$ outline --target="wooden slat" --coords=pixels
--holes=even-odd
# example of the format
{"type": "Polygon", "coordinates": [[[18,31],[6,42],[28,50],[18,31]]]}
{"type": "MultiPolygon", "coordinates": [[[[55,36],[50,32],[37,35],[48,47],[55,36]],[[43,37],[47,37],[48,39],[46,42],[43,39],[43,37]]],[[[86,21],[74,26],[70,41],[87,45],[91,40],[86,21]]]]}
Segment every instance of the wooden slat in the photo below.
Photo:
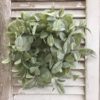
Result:
{"type": "Polygon", "coordinates": [[[15,95],[14,98],[14,100],[84,100],[84,96],[80,95],[66,95],[68,96],[64,95],[15,95]]]}
{"type": "MultiPolygon", "coordinates": [[[[71,14],[75,17],[79,17],[77,18],[81,17],[79,18],[85,18],[85,15],[84,10],[66,10],[66,12],[65,10],[66,14],[71,14]]],[[[31,15],[35,13],[42,12],[40,10],[32,11],[25,11],[21,10],[23,11],[12,11],[11,18],[20,17],[20,14],[23,12],[25,12],[31,15]]]]}
{"type": "MultiPolygon", "coordinates": [[[[71,86],[69,87],[73,86],[71,87],[76,86],[80,86],[78,87],[83,86],[85,86],[85,82],[84,78],[82,79],[75,79],[77,80],[70,79],[66,79],[64,83],[63,82],[64,86],[68,86],[66,87],[71,86]]],[[[18,79],[14,78],[12,81],[12,85],[15,87],[18,86],[16,87],[21,87],[22,86],[21,83],[18,82],[18,79]]],[[[52,86],[52,84],[48,85],[51,86],[52,86]]]]}
{"type": "MultiPolygon", "coordinates": [[[[73,17],[74,18],[74,20],[85,20],[86,19],[86,16],[85,17],[73,17]]],[[[11,20],[15,20],[16,19],[16,17],[13,16],[11,16],[11,20]]],[[[19,16],[19,18],[21,17],[19,16]]],[[[18,18],[18,17],[17,18],[18,18]]]]}
{"type": "MultiPolygon", "coordinates": [[[[86,21],[87,20],[83,18],[82,20],[82,18],[80,19],[74,18],[74,23],[78,24],[77,25],[82,21],[86,21]]],[[[12,18],[11,21],[15,20],[17,18],[12,18]]]]}
{"type": "MultiPolygon", "coordinates": [[[[12,10],[23,10],[21,9],[26,10],[31,10],[36,9],[34,10],[39,9],[46,9],[51,8],[51,7],[53,4],[53,3],[51,2],[13,2],[12,5],[12,10]]],[[[74,2],[58,2],[54,3],[54,4],[54,7],[57,9],[62,9],[60,8],[69,9],[85,9],[85,2],[83,1],[78,1],[74,2]]]]}
{"type": "Polygon", "coordinates": [[[10,0],[13,2],[44,2],[48,1],[53,2],[51,1],[56,2],[63,2],[68,1],[66,2],[71,1],[86,1],[84,0],[10,0]]]}
{"type": "MultiPolygon", "coordinates": [[[[51,87],[47,86],[49,87],[39,88],[35,87],[30,89],[23,90],[22,88],[17,87],[13,87],[13,93],[18,95],[19,94],[27,94],[31,95],[32,93],[32,95],[39,94],[44,95],[45,94],[49,95],[47,94],[54,94],[52,95],[56,94],[55,95],[59,94],[57,90],[53,90],[53,87],[51,87]]],[[[72,94],[79,95],[84,95],[84,87],[78,87],[80,86],[76,87],[64,87],[65,89],[65,94],[66,94],[69,95],[67,94],[72,95],[72,94]]]]}

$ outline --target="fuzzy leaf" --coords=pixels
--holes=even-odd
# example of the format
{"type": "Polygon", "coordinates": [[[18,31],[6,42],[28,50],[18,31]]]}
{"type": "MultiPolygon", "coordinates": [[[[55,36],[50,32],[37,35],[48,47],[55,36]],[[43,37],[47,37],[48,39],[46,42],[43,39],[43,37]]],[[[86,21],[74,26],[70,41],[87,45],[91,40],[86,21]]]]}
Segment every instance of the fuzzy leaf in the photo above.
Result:
{"type": "Polygon", "coordinates": [[[31,73],[35,73],[35,75],[40,75],[40,71],[38,67],[39,66],[34,66],[36,67],[31,67],[30,70],[31,73]]]}
{"type": "Polygon", "coordinates": [[[31,61],[34,65],[36,63],[36,59],[37,58],[33,57],[32,56],[31,61]]]}
{"type": "Polygon", "coordinates": [[[62,42],[58,39],[55,39],[55,40],[54,44],[57,49],[62,50],[61,43],[62,42]]]}
{"type": "Polygon", "coordinates": [[[58,33],[61,40],[64,41],[66,40],[66,37],[64,33],[62,32],[60,32],[58,33]]]}
{"type": "Polygon", "coordinates": [[[26,51],[30,50],[31,44],[33,42],[33,38],[29,36],[19,36],[15,41],[15,45],[17,50],[20,51],[26,51]]]}
{"type": "Polygon", "coordinates": [[[64,58],[64,53],[60,51],[57,51],[57,58],[61,60],[64,58]]]}
{"type": "Polygon", "coordinates": [[[78,51],[74,51],[73,54],[76,61],[79,61],[80,60],[80,56],[81,56],[79,52],[78,51]]]}
{"type": "Polygon", "coordinates": [[[70,68],[74,67],[74,64],[72,63],[64,62],[63,64],[63,68],[70,68]]]}
{"type": "Polygon", "coordinates": [[[59,16],[62,17],[64,16],[64,9],[60,9],[59,12],[59,16]]]}
{"type": "Polygon", "coordinates": [[[67,15],[66,15],[63,17],[64,21],[64,22],[67,27],[73,23],[73,18],[71,14],[67,15]]]}
{"type": "Polygon", "coordinates": [[[48,35],[49,34],[45,32],[41,32],[40,38],[43,39],[47,37],[48,35]]]}
{"type": "Polygon", "coordinates": [[[35,85],[35,80],[33,79],[29,79],[31,80],[26,81],[24,85],[23,84],[24,89],[28,89],[34,87],[35,85]]]}
{"type": "Polygon", "coordinates": [[[13,63],[15,64],[16,65],[17,65],[21,63],[21,59],[19,59],[13,63]]]}
{"type": "Polygon", "coordinates": [[[8,58],[4,60],[3,59],[2,64],[8,64],[10,61],[10,59],[8,58]]]}
{"type": "Polygon", "coordinates": [[[86,56],[93,55],[95,54],[93,50],[86,48],[80,48],[79,51],[82,56],[86,56]]]}
{"type": "Polygon", "coordinates": [[[65,26],[62,20],[60,19],[59,19],[55,21],[53,25],[53,30],[56,31],[64,31],[65,30],[65,26]]]}
{"type": "Polygon", "coordinates": [[[52,73],[55,74],[59,72],[62,72],[62,63],[63,62],[59,61],[53,66],[52,71],[52,73]]]}
{"type": "Polygon", "coordinates": [[[64,87],[60,82],[58,78],[52,78],[52,84],[55,90],[56,89],[60,94],[64,94],[65,92],[64,87]]]}
{"type": "Polygon", "coordinates": [[[39,24],[35,23],[32,30],[32,34],[35,35],[37,27],[37,25],[39,24]]]}
{"type": "Polygon", "coordinates": [[[66,61],[71,63],[74,62],[75,59],[74,58],[73,54],[68,54],[70,55],[67,55],[65,59],[66,61]]]}
{"type": "Polygon", "coordinates": [[[66,54],[67,52],[68,47],[67,40],[66,40],[63,46],[64,53],[66,54]]]}
{"type": "Polygon", "coordinates": [[[48,45],[52,47],[54,44],[54,40],[53,35],[49,35],[47,39],[47,41],[48,45]]]}

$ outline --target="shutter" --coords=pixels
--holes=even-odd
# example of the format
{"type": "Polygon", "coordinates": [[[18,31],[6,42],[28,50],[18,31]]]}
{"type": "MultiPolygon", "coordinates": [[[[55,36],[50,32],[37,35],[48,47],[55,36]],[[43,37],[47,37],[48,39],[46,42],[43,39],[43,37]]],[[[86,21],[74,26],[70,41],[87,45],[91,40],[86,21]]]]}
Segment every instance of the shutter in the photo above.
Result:
{"type": "MultiPolygon", "coordinates": [[[[71,79],[67,79],[65,83],[65,87],[66,91],[64,95],[60,95],[56,92],[58,91],[52,91],[52,87],[50,84],[48,87],[42,88],[35,88],[28,90],[24,90],[21,88],[21,84],[18,83],[17,77],[15,77],[15,74],[17,73],[12,73],[12,88],[13,100],[46,100],[56,100],[54,99],[61,100],[98,100],[96,99],[91,99],[87,96],[89,96],[90,88],[88,89],[87,85],[93,86],[89,83],[93,81],[88,81],[90,80],[86,78],[88,77],[89,78],[91,77],[89,76],[91,72],[87,73],[88,68],[85,67],[86,65],[84,59],[80,59],[80,61],[76,68],[71,70],[75,73],[80,77],[75,81],[71,79]]],[[[23,11],[27,12],[31,14],[31,13],[38,12],[42,10],[50,8],[52,6],[52,2],[51,2],[48,0],[48,2],[45,0],[35,0],[33,3],[33,0],[12,0],[12,9],[11,18],[14,19],[17,17],[20,17],[20,13],[23,11]],[[15,2],[16,1],[18,2],[15,2]]],[[[85,7],[86,9],[85,1],[83,0],[70,0],[65,2],[65,0],[53,0],[57,2],[54,3],[56,9],[63,8],[67,9],[66,10],[66,13],[69,13],[74,15],[74,20],[78,21],[77,22],[77,23],[81,20],[85,19],[86,18],[85,7]]],[[[98,55],[98,51],[95,50],[98,55]]],[[[88,65],[90,66],[90,64],[86,64],[88,65]]],[[[83,43],[82,43],[83,45],[85,44],[83,43]]],[[[99,37],[98,34],[97,36],[99,37]]],[[[96,69],[95,72],[97,71],[96,69]]],[[[97,43],[96,41],[95,43],[97,43]]],[[[97,47],[96,49],[98,49],[97,47]]],[[[88,63],[88,61],[86,62],[88,63]]],[[[93,91],[92,93],[94,93],[93,91]]],[[[90,28],[91,30],[91,27],[90,28]]],[[[88,43],[87,44],[88,46],[88,43]]],[[[91,69],[90,67],[89,68],[91,69]]]]}
{"type": "MultiPolygon", "coordinates": [[[[53,99],[62,100],[85,100],[85,69],[85,64],[84,59],[80,59],[80,62],[75,69],[72,69],[74,73],[75,73],[80,76],[76,81],[75,81],[71,79],[67,79],[65,83],[65,89],[66,91],[64,95],[60,95],[56,92],[58,91],[52,91],[52,87],[50,84],[48,87],[42,88],[35,88],[28,90],[24,90],[21,88],[21,84],[18,83],[18,81],[15,76],[15,73],[12,73],[12,84],[13,88],[14,100],[45,100],[55,100],[53,99]]],[[[50,8],[52,6],[52,2],[32,2],[32,0],[29,0],[31,2],[12,2],[12,12],[11,16],[13,19],[17,17],[20,17],[20,13],[23,11],[27,12],[31,14],[31,13],[38,12],[42,10],[50,8]]],[[[66,9],[66,13],[69,13],[74,15],[74,19],[78,22],[77,23],[81,20],[85,19],[85,2],[83,1],[66,1],[65,3],[63,0],[59,0],[57,1],[62,1],[64,2],[55,2],[55,8],[57,9],[61,8],[61,7],[66,9]]],[[[41,1],[43,0],[39,0],[37,1],[41,1]]],[[[20,0],[16,0],[18,1],[20,0]]]]}

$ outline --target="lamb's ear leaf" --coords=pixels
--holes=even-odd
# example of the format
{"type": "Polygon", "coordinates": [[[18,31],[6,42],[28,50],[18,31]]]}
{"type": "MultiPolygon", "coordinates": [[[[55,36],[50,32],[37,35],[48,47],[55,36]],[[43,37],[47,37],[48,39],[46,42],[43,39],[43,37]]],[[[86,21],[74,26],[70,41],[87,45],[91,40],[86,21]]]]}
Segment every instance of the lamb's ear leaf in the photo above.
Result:
{"type": "Polygon", "coordinates": [[[21,18],[25,20],[30,17],[28,14],[29,13],[22,12],[21,14],[21,18]]]}
{"type": "Polygon", "coordinates": [[[64,16],[64,9],[60,9],[59,11],[59,15],[60,17],[64,16]]]}
{"type": "Polygon", "coordinates": [[[65,60],[70,63],[72,63],[76,60],[75,59],[73,54],[68,54],[67,56],[66,54],[65,60]]]}
{"type": "Polygon", "coordinates": [[[58,34],[61,40],[63,41],[67,40],[66,39],[65,33],[61,32],[58,33],[58,34]]]}
{"type": "Polygon", "coordinates": [[[47,41],[48,45],[52,47],[54,44],[54,38],[52,34],[48,36],[47,41]]]}
{"type": "Polygon", "coordinates": [[[79,51],[79,53],[83,56],[95,55],[95,52],[93,50],[86,48],[80,48],[79,51]]]}
{"type": "Polygon", "coordinates": [[[24,21],[20,19],[17,19],[13,21],[8,25],[8,31],[14,34],[19,35],[23,33],[25,32],[23,31],[27,30],[25,28],[24,21]]]}
{"type": "Polygon", "coordinates": [[[65,30],[65,26],[63,20],[59,19],[58,19],[54,21],[53,26],[53,31],[64,31],[65,30]]]}
{"type": "Polygon", "coordinates": [[[62,50],[61,41],[59,39],[55,39],[55,40],[54,44],[57,49],[62,50]]]}
{"type": "Polygon", "coordinates": [[[57,90],[60,94],[64,94],[65,92],[64,87],[62,83],[59,79],[55,77],[56,78],[52,78],[52,82],[53,88],[57,90]]]}
{"type": "Polygon", "coordinates": [[[64,94],[65,92],[63,84],[61,84],[61,83],[57,81],[56,85],[57,84],[57,86],[56,86],[58,91],[60,94],[64,94]]]}
{"type": "Polygon", "coordinates": [[[76,61],[79,61],[81,56],[79,52],[78,51],[74,51],[73,54],[76,61]]]}
{"type": "Polygon", "coordinates": [[[32,77],[32,79],[28,80],[23,84],[23,88],[26,89],[27,89],[31,88],[35,86],[35,81],[32,77]]]}
{"type": "Polygon", "coordinates": [[[63,46],[64,53],[66,54],[67,53],[68,45],[68,41],[66,40],[63,46]]]}
{"type": "Polygon", "coordinates": [[[21,63],[21,59],[19,59],[13,63],[15,64],[16,65],[17,65],[21,63]]]}
{"type": "Polygon", "coordinates": [[[58,50],[57,53],[57,57],[59,60],[63,60],[64,56],[64,53],[63,52],[58,50]]]}
{"type": "Polygon", "coordinates": [[[38,25],[39,24],[35,23],[32,29],[32,34],[35,35],[36,34],[36,30],[38,25]]]}
{"type": "Polygon", "coordinates": [[[56,58],[57,56],[57,49],[55,47],[51,47],[50,49],[52,56],[56,58]]]}
{"type": "Polygon", "coordinates": [[[48,35],[49,34],[45,32],[41,32],[40,38],[43,39],[47,37],[48,35]]]}
{"type": "Polygon", "coordinates": [[[31,67],[30,70],[30,72],[35,74],[36,75],[40,75],[40,71],[38,67],[39,66],[34,66],[36,67],[31,67]]]}
{"type": "Polygon", "coordinates": [[[1,62],[2,64],[6,64],[10,63],[10,58],[7,58],[5,59],[1,62]]]}
{"type": "Polygon", "coordinates": [[[62,72],[62,63],[63,62],[59,61],[55,64],[54,65],[52,69],[52,73],[55,74],[59,72],[62,72]]]}
{"type": "Polygon", "coordinates": [[[17,50],[20,51],[26,51],[30,50],[31,44],[33,42],[33,38],[30,36],[21,36],[17,37],[17,39],[15,41],[15,45],[17,50]]]}
{"type": "Polygon", "coordinates": [[[73,23],[73,16],[71,14],[67,14],[63,16],[63,19],[66,26],[67,27],[73,23]]]}

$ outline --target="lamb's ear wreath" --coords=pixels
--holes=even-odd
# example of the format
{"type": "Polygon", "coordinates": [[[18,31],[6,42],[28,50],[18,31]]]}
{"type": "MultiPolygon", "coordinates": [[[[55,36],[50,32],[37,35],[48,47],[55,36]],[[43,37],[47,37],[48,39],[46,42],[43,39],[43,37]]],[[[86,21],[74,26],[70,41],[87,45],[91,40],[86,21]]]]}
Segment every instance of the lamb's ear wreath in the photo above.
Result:
{"type": "Polygon", "coordinates": [[[82,22],[81,22],[77,25],[73,19],[72,15],[68,14],[65,14],[63,9],[62,11],[62,9],[58,11],[51,9],[51,10],[40,12],[42,13],[37,13],[33,15],[21,14],[21,18],[18,18],[9,24],[7,33],[9,36],[10,41],[9,45],[9,49],[10,53],[9,54],[9,58],[8,58],[2,62],[5,63],[10,63],[12,67],[16,72],[18,76],[20,81],[21,81],[24,88],[31,88],[37,86],[43,87],[48,85],[51,83],[53,84],[54,88],[56,88],[60,93],[64,93],[64,89],[62,83],[63,83],[65,78],[77,78],[77,76],[72,73],[71,69],[74,68],[81,58],[85,58],[89,55],[90,55],[94,54],[93,50],[84,47],[81,43],[85,41],[85,35],[86,37],[85,30],[87,30],[87,29],[86,25],[82,22]]]}

